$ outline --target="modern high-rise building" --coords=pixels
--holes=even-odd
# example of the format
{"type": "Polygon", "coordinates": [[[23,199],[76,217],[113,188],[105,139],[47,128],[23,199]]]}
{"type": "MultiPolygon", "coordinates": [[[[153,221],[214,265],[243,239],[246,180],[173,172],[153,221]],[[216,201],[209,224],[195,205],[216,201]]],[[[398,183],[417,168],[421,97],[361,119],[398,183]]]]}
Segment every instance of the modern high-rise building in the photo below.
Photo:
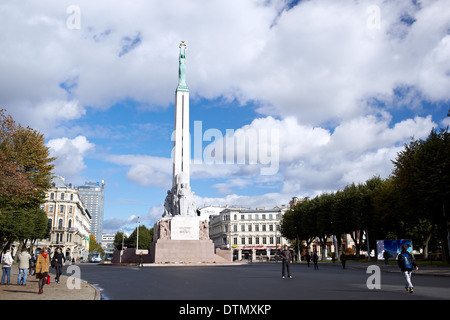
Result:
{"type": "Polygon", "coordinates": [[[90,233],[95,236],[97,242],[101,244],[102,238],[103,229],[104,207],[105,181],[103,180],[100,182],[85,182],[85,186],[78,186],[78,193],[84,204],[87,209],[92,217],[91,222],[91,228],[90,233]]]}

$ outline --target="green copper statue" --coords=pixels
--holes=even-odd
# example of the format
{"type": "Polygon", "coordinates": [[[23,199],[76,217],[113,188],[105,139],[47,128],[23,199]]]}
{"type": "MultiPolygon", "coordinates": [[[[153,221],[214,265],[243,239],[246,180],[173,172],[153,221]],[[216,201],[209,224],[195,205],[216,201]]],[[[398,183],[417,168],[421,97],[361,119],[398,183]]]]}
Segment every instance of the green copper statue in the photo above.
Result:
{"type": "Polygon", "coordinates": [[[186,67],[185,63],[186,57],[186,45],[183,40],[178,48],[180,48],[179,59],[179,71],[178,84],[177,91],[188,91],[188,88],[186,84],[186,67]]]}

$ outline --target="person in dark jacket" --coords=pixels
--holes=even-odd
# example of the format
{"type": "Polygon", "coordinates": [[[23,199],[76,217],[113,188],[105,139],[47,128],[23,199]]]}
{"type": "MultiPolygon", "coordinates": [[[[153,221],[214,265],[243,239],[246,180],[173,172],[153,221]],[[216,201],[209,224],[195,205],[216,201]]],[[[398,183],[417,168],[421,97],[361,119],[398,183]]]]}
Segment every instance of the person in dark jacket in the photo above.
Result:
{"type": "Polygon", "coordinates": [[[401,271],[405,277],[406,281],[405,289],[410,293],[413,293],[413,285],[411,281],[412,269],[418,270],[414,257],[410,254],[407,250],[409,246],[408,244],[405,244],[401,246],[401,251],[397,258],[398,265],[401,270],[401,271]]]}
{"type": "Polygon", "coordinates": [[[385,250],[384,249],[383,256],[385,260],[385,264],[389,264],[389,253],[385,250]]]}
{"type": "Polygon", "coordinates": [[[310,266],[311,254],[310,256],[309,252],[307,252],[305,257],[307,262],[308,268],[310,266]]]}
{"type": "Polygon", "coordinates": [[[292,254],[287,245],[284,245],[284,248],[281,252],[280,256],[282,259],[282,276],[283,280],[285,278],[286,270],[287,268],[287,274],[289,278],[293,278],[292,277],[290,273],[290,262],[292,258],[292,254]]]}
{"type": "Polygon", "coordinates": [[[314,251],[312,258],[314,266],[314,269],[317,270],[318,270],[318,256],[316,252],[314,251]]]}
{"type": "Polygon", "coordinates": [[[346,257],[345,252],[342,252],[340,258],[343,269],[345,269],[346,265],[346,257]]]}
{"type": "Polygon", "coordinates": [[[55,276],[55,282],[58,283],[59,283],[59,279],[61,274],[62,274],[62,267],[63,267],[65,262],[65,258],[63,254],[62,253],[60,248],[57,248],[53,256],[52,261],[52,266],[53,268],[54,266],[56,275],[55,276]]]}

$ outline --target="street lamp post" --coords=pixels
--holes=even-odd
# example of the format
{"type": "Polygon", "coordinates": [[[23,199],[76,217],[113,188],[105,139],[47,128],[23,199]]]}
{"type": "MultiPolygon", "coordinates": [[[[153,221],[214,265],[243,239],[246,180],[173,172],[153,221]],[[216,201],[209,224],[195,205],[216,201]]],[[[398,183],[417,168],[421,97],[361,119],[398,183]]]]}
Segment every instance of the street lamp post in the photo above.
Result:
{"type": "Polygon", "coordinates": [[[136,250],[138,250],[139,244],[139,223],[140,225],[139,219],[139,215],[137,218],[137,225],[138,223],[137,232],[137,239],[136,250]]]}

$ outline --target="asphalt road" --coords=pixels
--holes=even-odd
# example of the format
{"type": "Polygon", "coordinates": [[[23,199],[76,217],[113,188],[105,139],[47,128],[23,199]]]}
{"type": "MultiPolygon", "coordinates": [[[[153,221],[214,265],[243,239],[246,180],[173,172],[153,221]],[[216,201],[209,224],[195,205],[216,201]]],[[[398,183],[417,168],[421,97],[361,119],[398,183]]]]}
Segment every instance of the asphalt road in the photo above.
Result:
{"type": "Polygon", "coordinates": [[[450,300],[450,277],[427,276],[423,275],[413,277],[415,292],[411,295],[404,290],[404,279],[400,272],[396,273],[381,272],[377,274],[372,272],[368,273],[366,269],[342,269],[339,264],[321,264],[318,271],[303,264],[291,264],[291,272],[293,279],[281,279],[281,264],[254,263],[249,265],[225,266],[155,266],[139,268],[134,266],[114,266],[91,264],[81,265],[81,278],[95,285],[101,292],[102,300],[156,300],[199,301],[204,300],[251,301],[301,300],[450,300]],[[379,288],[370,289],[366,283],[373,286],[379,284],[379,288]],[[374,275],[380,275],[377,280],[374,275]]]}

